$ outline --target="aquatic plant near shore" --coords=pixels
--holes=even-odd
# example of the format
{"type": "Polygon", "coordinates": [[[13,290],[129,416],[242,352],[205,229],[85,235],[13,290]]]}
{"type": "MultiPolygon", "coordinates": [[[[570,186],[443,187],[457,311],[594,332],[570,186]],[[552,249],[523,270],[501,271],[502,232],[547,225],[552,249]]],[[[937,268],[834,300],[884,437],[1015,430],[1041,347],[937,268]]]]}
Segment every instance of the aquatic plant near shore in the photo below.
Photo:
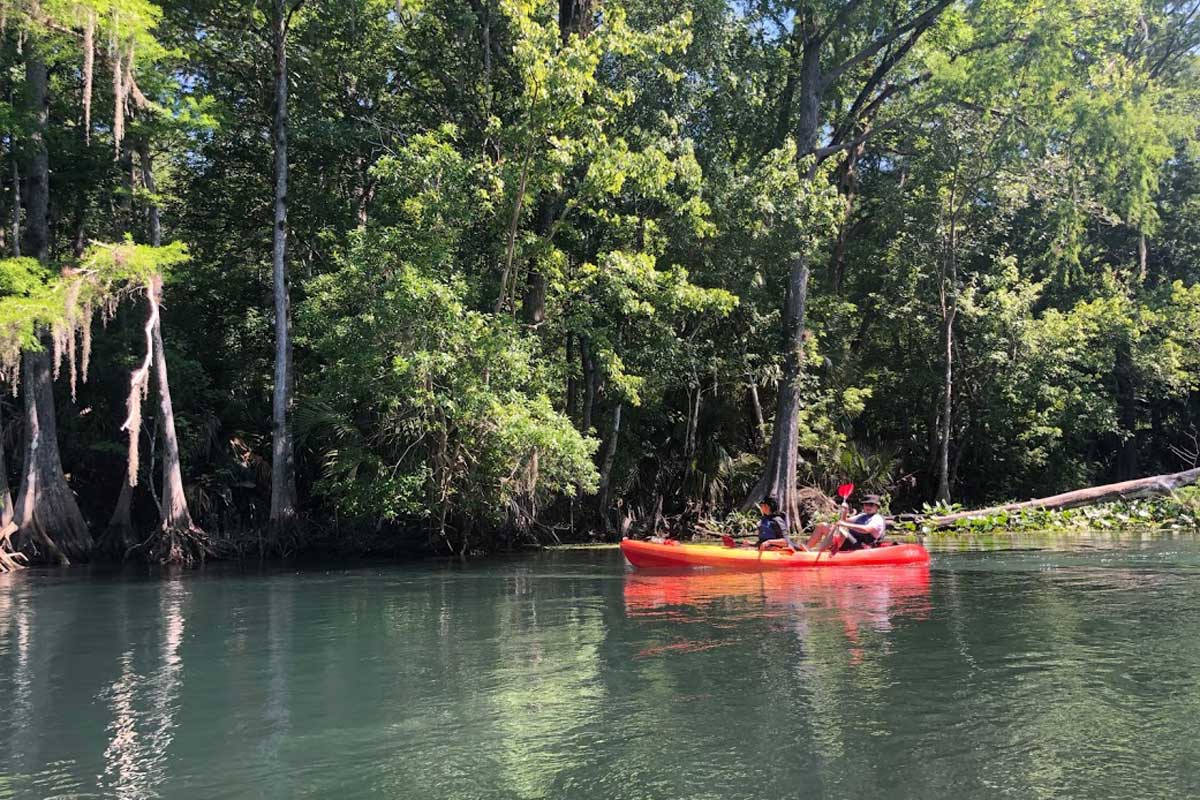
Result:
{"type": "MultiPolygon", "coordinates": [[[[1004,511],[993,514],[961,519],[942,531],[947,532],[978,532],[999,531],[1022,532],[1047,530],[1064,531],[1139,529],[1183,530],[1200,529],[1200,487],[1188,487],[1169,496],[1117,502],[1094,506],[1062,510],[1030,509],[1012,512],[1004,511]]],[[[896,530],[930,534],[935,532],[931,526],[914,521],[903,521],[893,525],[896,530]]],[[[926,515],[939,516],[962,510],[958,505],[927,505],[922,510],[926,515]]]]}

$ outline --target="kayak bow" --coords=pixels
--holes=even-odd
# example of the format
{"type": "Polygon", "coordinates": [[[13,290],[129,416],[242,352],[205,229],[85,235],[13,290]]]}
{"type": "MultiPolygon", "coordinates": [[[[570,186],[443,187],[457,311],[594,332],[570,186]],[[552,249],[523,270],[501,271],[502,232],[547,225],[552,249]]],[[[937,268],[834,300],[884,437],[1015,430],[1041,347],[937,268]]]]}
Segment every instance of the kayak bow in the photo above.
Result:
{"type": "Polygon", "coordinates": [[[704,567],[743,570],[768,570],[798,568],[911,564],[929,562],[929,554],[921,545],[906,543],[887,544],[877,547],[838,553],[832,556],[826,553],[777,550],[758,551],[752,548],[738,548],[701,544],[686,544],[670,539],[660,542],[623,539],[620,544],[621,551],[632,566],[641,568],[704,567]]]}

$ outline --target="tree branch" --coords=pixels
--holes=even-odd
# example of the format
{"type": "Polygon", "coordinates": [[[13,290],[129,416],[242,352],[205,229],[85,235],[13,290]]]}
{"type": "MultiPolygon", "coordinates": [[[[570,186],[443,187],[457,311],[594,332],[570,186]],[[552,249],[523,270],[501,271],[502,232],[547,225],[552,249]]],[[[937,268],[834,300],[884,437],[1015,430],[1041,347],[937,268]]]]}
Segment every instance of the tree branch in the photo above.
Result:
{"type": "Polygon", "coordinates": [[[298,11],[305,1],[306,0],[296,0],[286,15],[283,26],[283,34],[285,38],[290,29],[290,25],[294,14],[298,11]]]}
{"type": "Polygon", "coordinates": [[[849,0],[840,10],[830,25],[821,33],[817,37],[818,41],[824,42],[832,33],[845,25],[849,18],[857,9],[862,4],[862,0],[849,0]]]}
{"type": "Polygon", "coordinates": [[[854,55],[829,71],[822,79],[822,89],[827,88],[837,81],[840,76],[850,69],[871,58],[898,38],[911,31],[915,32],[911,42],[915,42],[916,38],[935,22],[939,16],[954,0],[936,0],[935,4],[914,19],[877,38],[854,55]]]}

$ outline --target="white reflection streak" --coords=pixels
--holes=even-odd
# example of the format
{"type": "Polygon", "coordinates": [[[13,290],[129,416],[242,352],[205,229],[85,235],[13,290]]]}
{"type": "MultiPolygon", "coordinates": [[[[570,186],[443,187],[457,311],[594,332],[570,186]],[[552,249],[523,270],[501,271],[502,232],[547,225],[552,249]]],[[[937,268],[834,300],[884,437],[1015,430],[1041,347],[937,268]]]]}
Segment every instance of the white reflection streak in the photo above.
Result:
{"type": "Polygon", "coordinates": [[[107,691],[113,718],[107,729],[112,733],[104,754],[105,769],[104,774],[105,782],[113,787],[117,796],[122,798],[145,796],[138,791],[143,779],[140,766],[143,756],[139,742],[135,705],[136,691],[140,678],[133,669],[134,652],[128,649],[121,657],[121,676],[107,691]]]}
{"type": "Polygon", "coordinates": [[[166,754],[173,737],[175,705],[181,683],[182,661],[180,650],[185,630],[183,608],[187,593],[182,581],[175,579],[165,585],[160,606],[164,626],[161,650],[161,666],[146,688],[149,711],[138,713],[139,688],[146,682],[134,669],[134,650],[127,650],[122,657],[121,677],[107,691],[114,719],[108,727],[111,737],[105,752],[105,778],[118,798],[136,800],[159,797],[156,789],[166,778],[166,754]],[[140,735],[139,728],[148,729],[145,736],[140,735]]]}
{"type": "Polygon", "coordinates": [[[269,733],[263,744],[262,752],[265,761],[270,764],[269,774],[273,777],[271,796],[290,797],[290,772],[281,755],[281,748],[290,733],[290,715],[288,697],[287,651],[292,619],[292,598],[290,585],[281,585],[281,581],[272,581],[268,596],[268,695],[264,716],[269,726],[269,733]]]}
{"type": "Polygon", "coordinates": [[[11,738],[5,750],[9,767],[16,767],[24,750],[32,712],[32,677],[30,667],[31,630],[30,609],[27,593],[19,591],[15,579],[10,574],[0,584],[0,637],[7,638],[10,631],[15,631],[15,662],[12,675],[12,690],[10,698],[13,725],[9,733],[11,738]]]}

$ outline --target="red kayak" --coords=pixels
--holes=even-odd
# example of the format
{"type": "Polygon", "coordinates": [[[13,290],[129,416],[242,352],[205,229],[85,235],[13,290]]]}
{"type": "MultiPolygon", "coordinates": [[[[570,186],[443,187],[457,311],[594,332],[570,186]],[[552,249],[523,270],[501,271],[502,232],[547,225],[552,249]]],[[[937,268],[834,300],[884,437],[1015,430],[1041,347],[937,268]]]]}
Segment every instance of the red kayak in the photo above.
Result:
{"type": "Polygon", "coordinates": [[[878,547],[837,553],[778,550],[759,551],[755,548],[700,544],[684,544],[675,540],[647,541],[625,539],[620,542],[621,551],[632,566],[642,568],[702,567],[753,571],[781,569],[915,564],[928,563],[930,554],[921,545],[906,543],[886,543],[878,547]]]}

